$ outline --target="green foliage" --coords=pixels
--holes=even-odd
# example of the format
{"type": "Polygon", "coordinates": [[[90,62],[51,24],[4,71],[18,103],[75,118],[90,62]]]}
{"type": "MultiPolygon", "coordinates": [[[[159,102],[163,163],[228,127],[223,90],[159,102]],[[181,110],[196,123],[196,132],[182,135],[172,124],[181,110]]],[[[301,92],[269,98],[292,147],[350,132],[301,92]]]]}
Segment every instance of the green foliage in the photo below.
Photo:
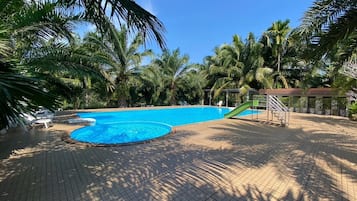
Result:
{"type": "Polygon", "coordinates": [[[170,105],[176,105],[178,96],[177,92],[183,83],[182,79],[183,79],[191,69],[188,63],[189,59],[188,55],[181,56],[179,49],[176,49],[171,52],[168,50],[164,50],[161,56],[153,61],[151,65],[158,67],[162,74],[164,83],[164,87],[168,89],[166,93],[167,100],[170,105]]]}
{"type": "MultiPolygon", "coordinates": [[[[74,108],[82,108],[149,105],[173,105],[184,102],[191,104],[199,104],[204,94],[203,89],[210,88],[214,93],[214,99],[222,98],[221,90],[228,88],[238,88],[240,93],[233,102],[239,102],[250,89],[293,87],[309,88],[314,87],[332,87],[339,88],[342,94],[357,87],[356,80],[339,74],[342,64],[347,60],[357,59],[356,1],[316,0],[311,8],[306,13],[301,26],[291,31],[288,20],[274,22],[258,40],[250,33],[246,40],[242,40],[238,35],[234,35],[230,44],[223,44],[215,49],[213,55],[205,57],[204,64],[189,64],[189,55],[181,55],[179,49],[171,51],[167,49],[152,59],[148,66],[142,66],[141,62],[145,56],[154,56],[150,50],[142,50],[142,46],[148,38],[156,40],[161,47],[165,47],[163,24],[154,16],[143,9],[132,0],[68,0],[50,1],[0,0],[0,93],[1,97],[0,104],[0,128],[22,120],[18,118],[21,113],[34,111],[39,105],[55,110],[59,101],[63,102],[63,107],[74,108]],[[84,21],[95,24],[98,32],[88,34],[82,41],[72,33],[73,24],[84,21]],[[113,24],[113,18],[126,24],[118,29],[113,24]],[[138,34],[129,37],[130,32],[138,34]]],[[[292,104],[303,106],[306,100],[302,99],[292,104]]]]}
{"type": "Polygon", "coordinates": [[[356,120],[357,120],[357,118],[355,117],[357,113],[357,102],[356,102],[352,104],[351,104],[348,109],[349,118],[356,120]]]}
{"type": "Polygon", "coordinates": [[[357,45],[356,41],[357,17],[357,1],[353,0],[316,0],[313,5],[305,14],[302,23],[297,31],[302,37],[302,39],[307,39],[307,43],[311,45],[312,50],[308,56],[317,59],[319,59],[327,53],[332,51],[341,44],[343,43],[345,47],[349,46],[350,51],[345,51],[346,54],[343,60],[345,60],[351,56],[356,51],[357,45]]]}
{"type": "Polygon", "coordinates": [[[51,95],[45,91],[45,88],[41,81],[36,79],[26,77],[21,74],[10,68],[6,68],[7,64],[1,63],[0,78],[0,97],[2,97],[0,100],[0,129],[8,126],[11,124],[21,123],[21,119],[20,117],[22,113],[30,112],[36,110],[39,106],[43,106],[49,109],[55,109],[58,104],[54,96],[51,95]]]}
{"type": "Polygon", "coordinates": [[[245,43],[236,35],[233,36],[232,44],[229,45],[225,44],[215,49],[215,55],[206,58],[206,63],[208,70],[208,85],[214,93],[214,99],[218,97],[223,89],[228,88],[236,88],[240,89],[240,97],[244,96],[252,87],[259,88],[271,88],[273,80],[271,76],[273,72],[271,68],[264,67],[264,60],[262,56],[263,44],[256,42],[253,34],[250,33],[245,43]]]}
{"type": "Polygon", "coordinates": [[[95,33],[89,33],[84,40],[87,51],[91,52],[91,58],[95,58],[95,62],[109,75],[108,79],[110,79],[114,89],[113,98],[118,99],[118,106],[123,107],[127,107],[130,100],[130,81],[133,81],[132,77],[135,75],[140,65],[142,58],[151,54],[151,50],[147,50],[142,52],[138,51],[144,43],[142,34],[137,34],[131,42],[129,42],[129,32],[123,25],[119,31],[111,24],[110,28],[107,30],[106,34],[102,35],[95,33]]]}
{"type": "MultiPolygon", "coordinates": [[[[143,9],[133,1],[122,0],[118,1],[107,0],[103,1],[62,0],[58,1],[35,1],[15,0],[11,1],[1,0],[0,5],[0,88],[1,97],[0,106],[1,117],[0,122],[0,128],[7,126],[11,123],[20,122],[19,114],[30,112],[40,105],[53,110],[58,105],[57,97],[69,101],[73,108],[90,107],[95,102],[91,99],[104,90],[98,88],[105,87],[107,92],[111,91],[112,85],[109,79],[110,77],[100,64],[111,64],[106,54],[90,54],[97,51],[90,51],[91,46],[77,42],[72,32],[73,24],[84,20],[94,23],[104,33],[108,33],[105,38],[121,40],[113,45],[119,48],[126,47],[126,42],[121,35],[114,31],[103,31],[113,27],[108,17],[117,17],[119,21],[126,22],[128,28],[135,31],[139,31],[144,38],[155,39],[163,48],[165,44],[162,34],[164,28],[161,22],[154,16],[143,9]],[[77,11],[72,13],[73,9],[77,11]]],[[[120,65],[131,65],[127,61],[140,62],[136,54],[134,59],[127,58],[124,52],[119,52],[119,59],[115,61],[120,65]]],[[[125,80],[117,88],[119,92],[126,85],[125,80]]],[[[104,95],[102,100],[107,101],[108,95],[104,95]]],[[[122,76],[117,76],[121,81],[122,76]]]]}
{"type": "Polygon", "coordinates": [[[272,53],[272,57],[273,56],[277,58],[277,70],[279,74],[280,72],[281,62],[281,58],[284,54],[289,44],[288,35],[290,31],[290,29],[289,25],[290,21],[289,20],[281,21],[280,20],[275,22],[272,25],[263,35],[266,41],[267,47],[271,48],[272,53]]]}
{"type": "Polygon", "coordinates": [[[46,86],[46,82],[39,77],[32,75],[25,60],[31,57],[31,52],[39,48],[44,40],[57,37],[65,37],[69,33],[68,24],[68,19],[60,13],[56,11],[54,4],[46,2],[40,2],[29,4],[19,0],[1,2],[0,23],[0,93],[1,97],[0,104],[0,128],[6,127],[12,124],[22,123],[21,114],[31,112],[41,106],[51,109],[55,109],[58,105],[56,97],[51,94],[46,86]]]}

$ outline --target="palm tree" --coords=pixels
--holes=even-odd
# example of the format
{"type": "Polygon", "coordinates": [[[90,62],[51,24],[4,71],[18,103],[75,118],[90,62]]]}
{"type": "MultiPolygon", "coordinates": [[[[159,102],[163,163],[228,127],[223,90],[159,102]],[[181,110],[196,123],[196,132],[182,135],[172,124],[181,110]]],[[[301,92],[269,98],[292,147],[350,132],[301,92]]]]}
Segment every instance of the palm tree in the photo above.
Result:
{"type": "Polygon", "coordinates": [[[178,84],[179,80],[183,78],[190,69],[191,71],[189,64],[188,66],[189,57],[186,55],[181,56],[180,54],[180,50],[178,49],[173,50],[175,51],[170,52],[168,49],[164,50],[160,57],[160,58],[155,59],[152,63],[152,65],[157,66],[163,71],[163,73],[166,85],[169,89],[168,94],[168,99],[170,104],[172,105],[176,104],[177,92],[178,84]]]}
{"type": "Polygon", "coordinates": [[[214,98],[218,96],[224,88],[230,87],[233,88],[239,88],[241,97],[250,90],[254,84],[257,87],[261,87],[271,88],[271,82],[270,75],[272,70],[263,66],[265,61],[261,55],[263,45],[255,41],[254,34],[250,33],[246,42],[241,41],[237,35],[233,35],[233,41],[231,45],[224,45],[217,49],[216,50],[216,55],[206,58],[208,59],[209,71],[210,77],[215,80],[214,84],[211,89],[215,91],[214,98]],[[262,84],[262,86],[257,85],[262,84]]]}
{"type": "Polygon", "coordinates": [[[250,67],[249,73],[247,73],[248,78],[249,82],[251,82],[250,86],[257,89],[262,88],[272,88],[273,80],[272,75],[273,69],[268,67],[264,66],[264,59],[262,55],[262,51],[264,45],[256,41],[255,37],[253,33],[249,33],[247,40],[246,40],[244,49],[243,54],[243,60],[245,64],[245,66],[250,67]]]}
{"type": "MultiPolygon", "coordinates": [[[[0,63],[2,68],[0,70],[0,86],[1,96],[7,97],[0,100],[0,105],[1,111],[0,128],[5,127],[14,122],[18,122],[20,113],[27,112],[36,108],[36,106],[41,105],[51,109],[55,108],[56,102],[55,97],[49,94],[49,85],[44,85],[50,81],[44,75],[55,75],[49,77],[54,78],[63,76],[73,80],[73,76],[68,77],[69,69],[81,71],[75,66],[67,62],[64,72],[56,71],[56,73],[51,74],[52,70],[51,67],[59,67],[68,61],[75,62],[79,65],[87,66],[89,59],[88,55],[79,55],[70,51],[64,51],[60,56],[65,59],[60,62],[60,59],[55,59],[54,54],[55,51],[62,51],[68,47],[61,48],[49,51],[45,51],[46,48],[56,46],[58,41],[72,42],[72,33],[71,29],[75,22],[85,20],[93,23],[104,33],[111,24],[108,19],[114,17],[120,22],[126,25],[132,31],[141,33],[145,39],[153,39],[157,41],[161,47],[165,47],[165,43],[162,35],[164,28],[161,22],[154,16],[143,9],[132,0],[95,0],[91,1],[81,0],[28,1],[26,0],[0,0],[0,63]],[[54,43],[47,46],[42,45],[47,41],[54,43]],[[77,16],[72,14],[77,12],[77,16]]],[[[52,83],[63,84],[62,79],[52,79],[52,83]]],[[[93,72],[93,65],[89,65],[87,70],[93,72]]],[[[96,74],[104,75],[100,71],[94,70],[96,74]]]]}
{"type": "Polygon", "coordinates": [[[273,55],[277,57],[277,69],[278,73],[280,73],[281,65],[281,58],[285,51],[288,44],[288,34],[290,31],[289,23],[290,21],[289,20],[285,20],[284,22],[279,20],[279,21],[274,22],[270,28],[264,33],[264,36],[267,41],[267,45],[272,48],[272,51],[273,55]]]}
{"type": "Polygon", "coordinates": [[[314,56],[314,58],[321,58],[322,56],[330,51],[340,43],[344,43],[343,46],[348,47],[345,56],[341,59],[345,60],[350,57],[354,53],[356,53],[357,45],[357,33],[356,35],[357,27],[357,1],[353,0],[343,0],[345,1],[337,0],[316,0],[313,5],[305,14],[303,18],[302,23],[299,27],[298,33],[310,44],[312,45],[313,51],[310,51],[310,56],[314,56]]]}
{"type": "Polygon", "coordinates": [[[217,55],[213,57],[214,61],[209,69],[211,74],[216,74],[217,79],[216,79],[214,84],[211,90],[215,91],[213,98],[215,98],[220,94],[223,89],[227,87],[240,88],[243,90],[249,88],[244,80],[245,78],[244,73],[246,73],[244,68],[244,64],[241,59],[243,54],[244,44],[237,35],[233,35],[233,41],[232,45],[224,44],[220,48],[216,50],[217,55]]]}
{"type": "Polygon", "coordinates": [[[205,68],[203,70],[205,71],[207,78],[207,84],[206,86],[211,89],[213,89],[213,87],[217,79],[226,75],[226,72],[220,68],[222,65],[221,51],[221,47],[215,47],[214,52],[215,53],[211,56],[206,56],[204,59],[204,64],[205,68]]]}
{"type": "Polygon", "coordinates": [[[140,91],[142,93],[146,103],[150,105],[163,105],[166,98],[165,95],[165,77],[163,72],[159,66],[154,65],[150,65],[143,68],[142,68],[139,75],[140,75],[140,79],[142,84],[140,91]]]}
{"type": "Polygon", "coordinates": [[[184,103],[195,104],[199,104],[203,97],[204,93],[203,89],[207,83],[206,76],[207,78],[206,72],[203,70],[201,65],[197,64],[192,64],[188,69],[192,69],[186,73],[178,82],[177,87],[178,85],[177,99],[182,101],[180,102],[184,103]]]}
{"type": "Polygon", "coordinates": [[[97,61],[102,67],[112,77],[115,89],[116,94],[118,99],[118,106],[126,106],[129,99],[129,77],[133,75],[137,70],[141,62],[143,57],[151,54],[151,50],[146,50],[143,52],[139,52],[139,48],[143,45],[143,38],[141,34],[137,34],[129,44],[129,38],[128,31],[123,25],[120,31],[116,30],[116,29],[112,24],[106,34],[101,36],[97,34],[93,33],[88,34],[84,40],[89,49],[91,49],[92,57],[97,58],[97,61]]]}
{"type": "Polygon", "coordinates": [[[92,81],[97,82],[102,82],[104,86],[102,90],[105,89],[108,91],[112,90],[109,76],[98,64],[98,57],[91,54],[91,50],[81,42],[79,38],[74,38],[71,43],[55,42],[51,40],[43,42],[40,47],[37,48],[27,53],[28,57],[23,59],[23,62],[26,67],[25,69],[28,75],[33,77],[37,77],[46,82],[47,89],[53,94],[68,100],[73,103],[75,109],[79,108],[81,101],[79,100],[84,100],[85,106],[88,106],[89,98],[89,94],[91,91],[92,81]]]}
{"type": "Polygon", "coordinates": [[[46,92],[42,81],[37,79],[27,77],[18,72],[18,68],[23,67],[19,65],[20,61],[13,59],[11,61],[7,61],[4,59],[0,59],[0,96],[2,97],[0,100],[0,128],[5,128],[12,124],[20,123],[21,121],[20,115],[25,112],[34,111],[40,105],[50,109],[54,109],[58,103],[55,98],[46,92]]]}
{"type": "MultiPolygon", "coordinates": [[[[286,52],[289,46],[290,41],[288,35],[290,31],[289,22],[291,21],[287,20],[283,21],[279,20],[279,21],[274,22],[270,28],[263,34],[263,42],[266,46],[267,49],[268,47],[268,54],[264,56],[266,57],[277,58],[276,62],[274,62],[277,67],[277,72],[275,76],[276,78],[276,85],[278,84],[278,80],[279,78],[282,82],[285,88],[289,88],[286,78],[281,72],[282,58],[286,52]]],[[[270,59],[266,59],[267,62],[270,59]]]]}
{"type": "Polygon", "coordinates": [[[18,0],[12,1],[1,1],[0,12],[0,62],[1,66],[0,71],[0,91],[1,95],[0,106],[0,128],[6,127],[13,123],[21,122],[20,114],[26,112],[33,111],[40,105],[52,109],[56,108],[57,102],[54,96],[50,95],[47,91],[43,81],[34,77],[29,77],[26,73],[26,67],[23,59],[29,57],[29,53],[34,49],[38,47],[39,42],[54,37],[68,37],[70,32],[69,20],[60,12],[55,9],[55,4],[46,2],[44,3],[29,4],[24,1],[18,0]]]}

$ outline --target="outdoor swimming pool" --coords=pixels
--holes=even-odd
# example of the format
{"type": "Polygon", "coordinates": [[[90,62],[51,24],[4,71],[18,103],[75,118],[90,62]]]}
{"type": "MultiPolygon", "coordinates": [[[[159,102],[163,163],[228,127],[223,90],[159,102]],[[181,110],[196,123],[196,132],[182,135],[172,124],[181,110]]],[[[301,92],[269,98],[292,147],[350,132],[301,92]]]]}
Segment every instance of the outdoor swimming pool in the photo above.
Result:
{"type": "MultiPolygon", "coordinates": [[[[92,118],[96,119],[96,123],[93,125],[81,128],[76,130],[71,133],[71,138],[77,141],[100,144],[123,144],[136,142],[140,142],[161,137],[171,132],[171,127],[214,120],[223,119],[225,114],[229,112],[230,108],[208,107],[186,107],[182,108],[153,109],[141,110],[120,111],[112,112],[100,112],[78,113],[81,118],[92,118]]],[[[246,110],[238,116],[242,116],[254,114],[258,112],[254,110],[246,110]]]]}

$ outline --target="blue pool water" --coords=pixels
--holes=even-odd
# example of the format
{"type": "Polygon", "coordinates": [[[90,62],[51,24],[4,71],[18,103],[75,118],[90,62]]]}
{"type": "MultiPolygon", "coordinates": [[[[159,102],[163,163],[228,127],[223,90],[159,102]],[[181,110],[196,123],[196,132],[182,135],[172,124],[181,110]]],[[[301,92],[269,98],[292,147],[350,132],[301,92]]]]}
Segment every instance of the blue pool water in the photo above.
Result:
{"type": "MultiPolygon", "coordinates": [[[[89,126],[75,130],[71,134],[71,138],[78,141],[100,144],[118,144],[135,142],[139,142],[160,137],[165,135],[171,132],[171,126],[176,126],[215,120],[223,119],[225,114],[229,112],[230,108],[206,107],[188,107],[186,108],[152,109],[148,110],[134,110],[128,111],[106,112],[77,113],[82,118],[92,118],[96,119],[95,125],[89,126]]],[[[258,112],[251,110],[247,110],[238,115],[241,116],[250,115],[258,112]]]]}
{"type": "Polygon", "coordinates": [[[129,122],[120,122],[112,124],[96,124],[95,126],[91,126],[78,129],[73,132],[70,137],[78,141],[93,143],[98,144],[123,144],[136,142],[140,142],[160,137],[165,135],[171,132],[171,126],[165,124],[154,122],[146,122],[133,121],[129,122]]]}

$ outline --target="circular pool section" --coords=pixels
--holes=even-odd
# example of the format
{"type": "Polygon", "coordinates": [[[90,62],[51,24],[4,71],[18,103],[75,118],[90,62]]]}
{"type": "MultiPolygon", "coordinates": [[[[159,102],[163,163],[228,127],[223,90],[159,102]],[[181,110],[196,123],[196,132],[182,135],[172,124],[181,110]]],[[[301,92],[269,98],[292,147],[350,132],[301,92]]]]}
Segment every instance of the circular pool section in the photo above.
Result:
{"type": "Polygon", "coordinates": [[[141,142],[161,137],[166,135],[170,133],[173,128],[169,125],[157,122],[133,121],[128,122],[119,122],[107,124],[98,124],[91,126],[84,127],[76,130],[71,133],[70,137],[74,140],[81,142],[91,143],[98,144],[125,144],[141,142]]]}

